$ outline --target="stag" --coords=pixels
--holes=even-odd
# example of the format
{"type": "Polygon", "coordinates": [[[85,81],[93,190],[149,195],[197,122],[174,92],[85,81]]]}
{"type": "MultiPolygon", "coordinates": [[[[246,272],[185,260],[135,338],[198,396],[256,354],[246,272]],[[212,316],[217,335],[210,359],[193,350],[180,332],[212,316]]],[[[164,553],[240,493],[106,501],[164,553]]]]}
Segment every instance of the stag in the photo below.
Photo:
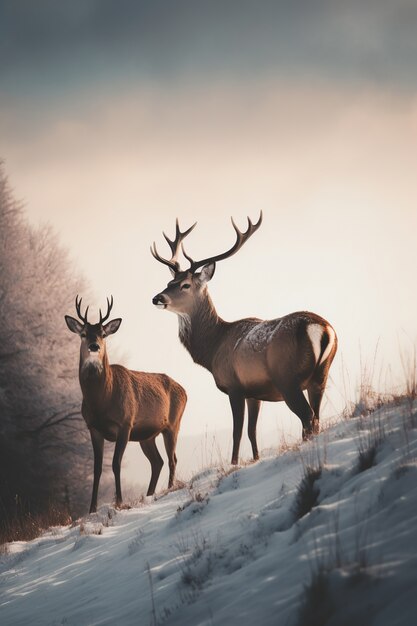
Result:
{"type": "Polygon", "coordinates": [[[164,290],[153,298],[153,305],[177,313],[179,321],[179,338],[190,354],[194,361],[210,371],[218,388],[228,395],[233,417],[233,439],[232,464],[237,464],[244,420],[245,400],[248,411],[248,436],[251,443],[254,461],[259,458],[256,430],[261,401],[284,401],[301,420],[303,440],[319,432],[319,411],[328,376],[329,369],[337,349],[337,339],[335,331],[325,319],[313,313],[303,311],[292,313],[276,319],[265,321],[253,317],[231,322],[224,321],[217,313],[207,289],[207,284],[213,277],[217,263],[234,255],[261,226],[262,212],[256,224],[248,218],[248,226],[245,232],[239,230],[232,218],[232,224],[236,234],[236,240],[233,246],[226,252],[197,261],[193,260],[185,251],[182,241],[192,231],[196,224],[181,233],[177,219],[175,239],[171,240],[163,233],[172,253],[171,259],[160,257],[154,242],[151,252],[155,259],[168,267],[173,277],[164,290]],[[182,271],[178,259],[180,245],[184,256],[191,265],[182,271]],[[307,389],[308,402],[304,394],[307,389]]]}
{"type": "Polygon", "coordinates": [[[81,337],[79,369],[79,379],[83,397],[81,412],[90,432],[94,455],[94,477],[90,513],[97,511],[97,499],[103,459],[104,440],[115,442],[112,468],[114,473],[116,489],[116,506],[120,507],[123,501],[121,489],[120,474],[122,458],[128,441],[138,441],[151,466],[151,476],[147,496],[153,495],[164,462],[157,448],[155,438],[162,432],[169,465],[169,488],[173,486],[177,461],[175,451],[180,423],[187,399],[186,392],[176,381],[164,374],[133,371],[117,364],[109,364],[105,339],[119,329],[122,319],[118,318],[107,322],[113,305],[113,298],[107,300],[107,312],[103,317],[100,308],[100,320],[95,325],[87,321],[88,306],[82,316],[81,309],[82,299],[77,296],[75,303],[79,320],[67,315],[65,319],[68,329],[81,337]]]}

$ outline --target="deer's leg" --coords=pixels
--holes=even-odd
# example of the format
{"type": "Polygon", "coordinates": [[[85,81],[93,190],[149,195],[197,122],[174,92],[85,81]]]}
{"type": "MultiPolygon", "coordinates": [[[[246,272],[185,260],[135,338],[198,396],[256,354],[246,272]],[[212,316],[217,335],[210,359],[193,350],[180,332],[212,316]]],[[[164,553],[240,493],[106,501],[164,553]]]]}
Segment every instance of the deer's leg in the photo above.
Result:
{"type": "Polygon", "coordinates": [[[307,391],[310,405],[314,413],[313,422],[313,433],[318,435],[319,429],[319,418],[320,408],[328,376],[328,368],[322,367],[314,376],[307,388],[307,391]]]}
{"type": "Polygon", "coordinates": [[[164,463],[162,458],[156,446],[155,439],[140,442],[141,447],[145,455],[150,462],[152,470],[151,477],[148,489],[147,496],[150,496],[154,494],[158,479],[162,468],[164,463]]]}
{"type": "Polygon", "coordinates": [[[307,401],[301,389],[294,387],[293,389],[289,389],[282,393],[284,400],[289,408],[299,417],[302,423],[303,429],[302,435],[304,440],[308,439],[313,434],[314,416],[314,411],[307,401]]]}
{"type": "Polygon", "coordinates": [[[121,506],[122,502],[122,497],[120,475],[122,458],[129,440],[130,432],[130,428],[123,428],[120,432],[117,438],[113,458],[112,467],[115,479],[116,493],[116,505],[117,507],[121,506]]]}
{"type": "Polygon", "coordinates": [[[254,460],[258,460],[259,456],[257,444],[256,431],[257,422],[260,408],[261,404],[261,401],[256,399],[251,398],[246,400],[247,405],[248,409],[248,436],[251,443],[253,455],[254,460]]]}
{"type": "Polygon", "coordinates": [[[163,435],[165,447],[168,459],[169,467],[169,477],[168,488],[170,489],[173,485],[174,481],[177,462],[177,458],[175,453],[177,438],[177,434],[170,430],[167,430],[162,433],[163,435]]]}
{"type": "Polygon", "coordinates": [[[104,446],[104,438],[96,429],[90,428],[90,434],[93,448],[94,456],[94,476],[92,496],[90,507],[90,513],[96,512],[97,508],[97,504],[98,490],[102,469],[103,454],[104,446]]]}
{"type": "Polygon", "coordinates": [[[231,463],[235,465],[238,464],[239,450],[243,427],[244,418],[245,400],[244,396],[239,393],[232,393],[229,394],[229,399],[231,406],[233,417],[233,447],[231,463]]]}

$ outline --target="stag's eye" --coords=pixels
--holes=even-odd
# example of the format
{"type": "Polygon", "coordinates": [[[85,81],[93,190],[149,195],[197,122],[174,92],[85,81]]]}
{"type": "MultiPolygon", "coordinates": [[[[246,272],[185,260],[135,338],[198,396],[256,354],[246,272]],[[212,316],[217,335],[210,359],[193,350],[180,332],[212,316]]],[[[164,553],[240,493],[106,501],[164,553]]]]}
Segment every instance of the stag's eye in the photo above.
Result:
{"type": "Polygon", "coordinates": [[[188,283],[186,283],[181,286],[181,290],[185,290],[190,289],[191,285],[188,283]]]}
{"type": "Polygon", "coordinates": [[[81,333],[81,338],[86,338],[86,333],[84,332],[81,333]]]}

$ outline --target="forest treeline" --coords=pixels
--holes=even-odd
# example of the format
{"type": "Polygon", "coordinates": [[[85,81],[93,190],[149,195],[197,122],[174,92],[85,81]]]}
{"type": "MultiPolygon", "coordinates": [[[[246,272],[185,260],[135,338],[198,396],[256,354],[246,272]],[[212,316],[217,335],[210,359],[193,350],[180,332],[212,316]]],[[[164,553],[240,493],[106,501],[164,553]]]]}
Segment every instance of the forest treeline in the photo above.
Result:
{"type": "Polygon", "coordinates": [[[73,339],[64,322],[64,316],[72,305],[76,293],[82,293],[85,283],[82,277],[75,276],[68,255],[49,226],[35,228],[26,221],[21,204],[15,199],[4,170],[4,165],[0,163],[0,516],[2,528],[13,528],[13,522],[25,516],[34,517],[52,509],[73,516],[85,511],[89,494],[88,484],[92,468],[91,446],[88,432],[80,412],[81,397],[78,380],[78,355],[73,339]]]}

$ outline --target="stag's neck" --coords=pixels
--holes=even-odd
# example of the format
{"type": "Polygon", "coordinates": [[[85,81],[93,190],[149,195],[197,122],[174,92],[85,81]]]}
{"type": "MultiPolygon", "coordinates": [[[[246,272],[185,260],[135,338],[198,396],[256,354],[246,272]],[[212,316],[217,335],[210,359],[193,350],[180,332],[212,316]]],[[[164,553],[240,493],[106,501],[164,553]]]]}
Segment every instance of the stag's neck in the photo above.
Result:
{"type": "Polygon", "coordinates": [[[208,293],[205,299],[201,301],[191,315],[179,315],[179,338],[190,354],[194,361],[211,371],[213,359],[216,352],[221,341],[224,329],[227,323],[219,317],[208,293]]]}
{"type": "Polygon", "coordinates": [[[108,360],[107,353],[105,353],[101,362],[99,363],[92,359],[80,359],[79,378],[84,401],[92,407],[100,407],[106,403],[111,394],[113,385],[113,374],[108,360]]]}

